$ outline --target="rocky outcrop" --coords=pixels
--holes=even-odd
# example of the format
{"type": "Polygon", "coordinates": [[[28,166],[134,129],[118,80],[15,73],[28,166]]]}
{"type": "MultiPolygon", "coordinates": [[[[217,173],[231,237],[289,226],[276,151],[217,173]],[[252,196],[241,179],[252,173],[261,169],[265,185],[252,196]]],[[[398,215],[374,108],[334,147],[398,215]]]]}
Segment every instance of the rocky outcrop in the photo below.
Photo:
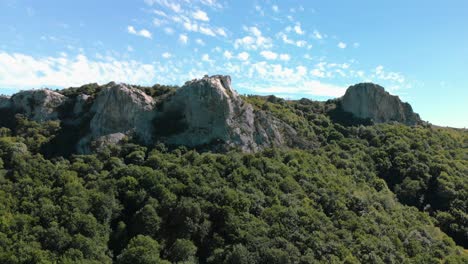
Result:
{"type": "Polygon", "coordinates": [[[79,153],[89,153],[92,149],[119,142],[126,137],[132,137],[143,143],[150,145],[159,142],[174,146],[182,145],[196,148],[216,150],[227,150],[235,147],[246,152],[254,152],[269,147],[293,146],[296,138],[296,131],[284,122],[261,110],[256,110],[242,99],[232,87],[230,77],[217,75],[187,82],[182,88],[152,98],[141,89],[127,85],[111,83],[99,89],[98,93],[89,95],[82,93],[74,94],[69,97],[49,90],[36,90],[21,92],[9,98],[0,99],[0,105],[23,113],[28,117],[37,121],[60,119],[64,134],[74,134],[76,148],[79,153]]]}
{"type": "Polygon", "coordinates": [[[341,99],[341,106],[344,111],[352,113],[356,117],[364,119],[370,119],[375,123],[381,123],[394,121],[410,125],[415,125],[421,123],[421,120],[418,114],[414,113],[411,106],[407,103],[401,102],[399,97],[391,95],[380,86],[372,83],[361,83],[348,88],[345,94],[341,99]]]}
{"type": "Polygon", "coordinates": [[[173,95],[163,106],[162,110],[156,117],[157,126],[161,131],[155,130],[156,134],[160,134],[164,142],[174,145],[183,145],[191,147],[196,147],[206,145],[222,145],[228,147],[236,147],[249,152],[256,151],[266,147],[283,145],[286,141],[283,136],[283,132],[294,133],[293,129],[272,117],[266,121],[265,114],[255,112],[250,104],[245,103],[231,86],[231,80],[229,76],[222,76],[218,75],[188,82],[173,95]],[[173,126],[168,128],[168,121],[173,122],[173,126]]]}
{"type": "MultiPolygon", "coordinates": [[[[97,139],[103,136],[119,133],[136,135],[139,139],[146,143],[152,142],[152,134],[153,130],[152,121],[154,117],[154,109],[155,103],[152,97],[146,95],[143,91],[129,87],[123,84],[118,84],[113,86],[104,88],[98,95],[94,101],[91,110],[94,114],[90,124],[91,139],[97,139]]],[[[83,98],[79,100],[88,100],[88,98],[83,98]]]]}
{"type": "Polygon", "coordinates": [[[22,91],[14,95],[10,98],[10,102],[9,106],[16,112],[22,113],[29,118],[36,121],[45,121],[55,119],[57,119],[59,115],[59,108],[67,99],[64,95],[47,89],[41,89],[39,90],[34,90],[22,91]]]}

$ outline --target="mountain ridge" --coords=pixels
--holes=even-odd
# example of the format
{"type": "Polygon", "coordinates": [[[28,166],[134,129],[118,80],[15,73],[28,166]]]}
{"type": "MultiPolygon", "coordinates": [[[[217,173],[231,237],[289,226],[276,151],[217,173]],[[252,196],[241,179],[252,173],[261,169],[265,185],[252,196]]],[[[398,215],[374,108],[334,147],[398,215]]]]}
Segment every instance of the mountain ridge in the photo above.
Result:
{"type": "MultiPolygon", "coordinates": [[[[132,85],[111,83],[103,86],[94,85],[93,94],[86,90],[88,86],[72,95],[67,95],[68,90],[54,91],[46,89],[22,91],[9,97],[1,97],[0,108],[10,110],[14,113],[22,113],[28,118],[40,122],[51,120],[59,120],[72,126],[88,127],[87,132],[83,134],[76,144],[76,153],[90,153],[92,145],[116,144],[128,136],[137,137],[141,143],[148,145],[160,142],[170,145],[184,145],[188,147],[207,147],[217,151],[239,148],[246,152],[255,152],[268,147],[294,147],[305,148],[312,147],[317,143],[297,136],[297,131],[284,121],[277,118],[266,109],[255,109],[232,88],[230,76],[214,75],[188,81],[182,87],[164,92],[162,95],[151,96],[151,91],[136,88],[132,85]]],[[[394,121],[410,125],[422,124],[419,116],[413,112],[411,106],[386,92],[383,87],[372,84],[359,84],[349,87],[344,96],[336,99],[338,111],[342,110],[348,113],[345,122],[356,119],[364,123],[381,123],[394,121]]]]}

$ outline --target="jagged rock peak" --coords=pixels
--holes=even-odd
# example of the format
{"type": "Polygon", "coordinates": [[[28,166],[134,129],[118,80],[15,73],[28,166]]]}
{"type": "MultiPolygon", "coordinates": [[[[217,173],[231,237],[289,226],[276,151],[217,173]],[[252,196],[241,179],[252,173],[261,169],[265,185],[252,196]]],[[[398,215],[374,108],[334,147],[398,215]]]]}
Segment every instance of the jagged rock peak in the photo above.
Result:
{"type": "Polygon", "coordinates": [[[382,123],[394,121],[410,125],[415,125],[421,123],[421,120],[418,114],[414,113],[410,105],[401,101],[398,96],[394,96],[385,91],[384,87],[371,83],[361,83],[349,87],[344,95],[341,99],[341,105],[344,111],[352,113],[354,116],[365,119],[370,119],[376,123],[382,123]]]}
{"type": "Polygon", "coordinates": [[[38,121],[44,121],[48,120],[57,119],[59,113],[58,109],[67,99],[64,95],[48,89],[40,89],[36,90],[31,90],[21,91],[15,94],[10,98],[10,102],[9,107],[11,107],[16,111],[21,112],[33,120],[38,121]]]}
{"type": "Polygon", "coordinates": [[[227,75],[215,75],[211,76],[205,75],[203,78],[199,79],[194,79],[190,81],[187,81],[182,88],[187,87],[198,87],[202,86],[209,87],[214,87],[218,89],[223,92],[223,94],[227,97],[237,97],[238,95],[236,91],[232,88],[231,83],[231,77],[227,75]]]}

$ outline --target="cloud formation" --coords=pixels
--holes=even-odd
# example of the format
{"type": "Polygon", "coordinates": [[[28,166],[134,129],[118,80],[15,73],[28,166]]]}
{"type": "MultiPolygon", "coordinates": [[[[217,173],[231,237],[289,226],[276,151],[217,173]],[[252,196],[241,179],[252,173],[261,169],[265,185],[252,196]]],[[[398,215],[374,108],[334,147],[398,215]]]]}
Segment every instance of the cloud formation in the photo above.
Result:
{"type": "Polygon", "coordinates": [[[70,58],[66,56],[52,57],[43,57],[39,58],[19,53],[10,54],[5,52],[0,52],[0,87],[5,87],[21,89],[48,87],[60,87],[79,86],[91,82],[106,83],[111,81],[133,83],[149,84],[153,81],[156,71],[154,66],[150,64],[145,64],[132,60],[118,60],[111,58],[100,60],[92,60],[84,55],[80,55],[70,58]]]}
{"type": "Polygon", "coordinates": [[[127,32],[134,35],[140,36],[151,39],[152,38],[152,34],[146,29],[137,30],[132,26],[128,26],[127,28],[127,32]]]}
{"type": "Polygon", "coordinates": [[[209,17],[208,17],[207,13],[201,10],[196,10],[198,11],[193,12],[192,17],[193,15],[193,18],[198,20],[205,21],[209,21],[209,17]]]}

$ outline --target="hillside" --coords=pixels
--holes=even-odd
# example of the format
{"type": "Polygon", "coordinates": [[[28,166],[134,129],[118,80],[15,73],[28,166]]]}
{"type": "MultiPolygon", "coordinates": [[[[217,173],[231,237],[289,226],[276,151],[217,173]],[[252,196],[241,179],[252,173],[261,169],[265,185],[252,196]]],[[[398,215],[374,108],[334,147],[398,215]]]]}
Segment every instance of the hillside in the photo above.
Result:
{"type": "Polygon", "coordinates": [[[0,263],[317,263],[466,263],[468,259],[468,131],[435,127],[420,120],[411,107],[385,92],[381,87],[365,84],[355,86],[342,98],[321,102],[306,99],[286,100],[273,96],[237,95],[228,76],[214,76],[190,81],[181,87],[154,86],[144,87],[112,83],[101,86],[94,84],[57,91],[45,90],[25,91],[0,100],[0,263]]]}

